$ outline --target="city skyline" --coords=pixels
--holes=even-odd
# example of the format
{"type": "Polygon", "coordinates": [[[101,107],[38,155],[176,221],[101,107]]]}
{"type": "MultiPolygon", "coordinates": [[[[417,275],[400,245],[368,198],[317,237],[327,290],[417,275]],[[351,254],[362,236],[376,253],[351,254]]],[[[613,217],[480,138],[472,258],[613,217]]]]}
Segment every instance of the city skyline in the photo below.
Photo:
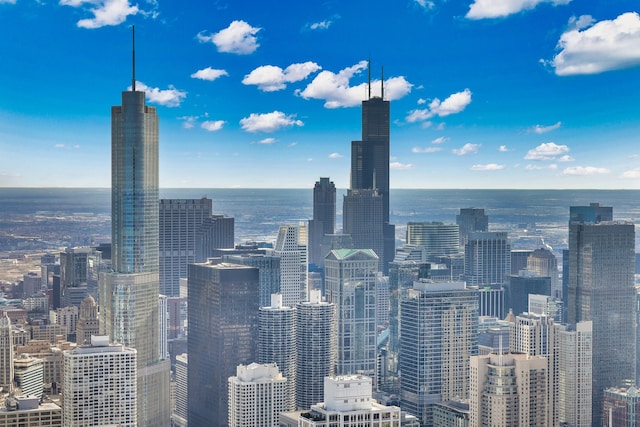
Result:
{"type": "Polygon", "coordinates": [[[360,138],[360,105],[367,96],[369,58],[373,96],[379,95],[380,79],[384,74],[385,98],[391,102],[391,188],[637,188],[640,178],[640,156],[633,136],[640,125],[634,106],[633,83],[640,61],[640,17],[633,2],[581,2],[566,0],[505,1],[471,0],[460,2],[409,0],[387,4],[378,1],[311,4],[212,3],[192,2],[189,7],[149,0],[136,5],[127,0],[64,0],[52,3],[21,0],[0,0],[0,25],[6,32],[0,43],[0,55],[8,66],[0,67],[5,96],[0,98],[0,187],[109,187],[109,105],[114,105],[130,80],[130,26],[136,24],[137,90],[147,90],[147,103],[157,108],[160,119],[160,187],[213,187],[312,188],[318,176],[330,177],[338,189],[349,187],[349,143],[360,138]]]}

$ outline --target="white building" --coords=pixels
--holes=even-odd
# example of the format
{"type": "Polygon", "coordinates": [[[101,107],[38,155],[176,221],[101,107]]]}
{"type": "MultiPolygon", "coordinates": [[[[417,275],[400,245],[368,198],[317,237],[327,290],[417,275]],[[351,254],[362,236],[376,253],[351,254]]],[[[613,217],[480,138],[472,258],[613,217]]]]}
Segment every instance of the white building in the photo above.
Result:
{"type": "Polygon", "coordinates": [[[566,423],[571,426],[578,427],[588,427],[592,425],[592,325],[592,321],[578,322],[575,327],[569,328],[562,325],[557,332],[558,348],[557,362],[558,366],[558,414],[560,423],[566,423]]]}
{"type": "Polygon", "coordinates": [[[173,424],[178,427],[187,427],[188,411],[188,387],[187,383],[188,373],[188,355],[184,353],[176,356],[175,371],[175,409],[172,415],[173,424]]]}
{"type": "Polygon", "coordinates": [[[20,388],[21,394],[25,396],[36,397],[40,398],[43,394],[44,378],[44,373],[43,360],[38,358],[30,357],[24,354],[19,357],[14,359],[14,371],[16,386],[20,388]]]}
{"type": "Polygon", "coordinates": [[[117,344],[109,344],[109,338],[105,336],[91,336],[91,346],[83,346],[64,352],[63,409],[63,425],[67,427],[76,427],[91,425],[116,425],[124,427],[137,425],[137,385],[136,350],[117,344]]]}
{"type": "Polygon", "coordinates": [[[298,422],[298,427],[325,427],[337,425],[344,427],[399,427],[401,422],[401,412],[399,407],[382,405],[372,398],[372,378],[359,375],[348,376],[328,377],[324,379],[324,401],[311,406],[310,411],[301,413],[298,422]]]}
{"type": "Polygon", "coordinates": [[[248,365],[238,365],[237,370],[237,375],[229,378],[229,395],[228,422],[230,427],[241,427],[245,426],[260,427],[269,427],[278,426],[279,414],[285,411],[287,403],[287,379],[283,377],[275,363],[265,364],[252,363],[248,365]]]}
{"type": "Polygon", "coordinates": [[[307,262],[307,244],[308,234],[306,225],[302,223],[298,225],[286,225],[280,227],[274,250],[274,253],[280,257],[280,271],[281,275],[280,286],[280,292],[283,297],[283,305],[292,307],[299,302],[307,300],[308,267],[307,262]]]}

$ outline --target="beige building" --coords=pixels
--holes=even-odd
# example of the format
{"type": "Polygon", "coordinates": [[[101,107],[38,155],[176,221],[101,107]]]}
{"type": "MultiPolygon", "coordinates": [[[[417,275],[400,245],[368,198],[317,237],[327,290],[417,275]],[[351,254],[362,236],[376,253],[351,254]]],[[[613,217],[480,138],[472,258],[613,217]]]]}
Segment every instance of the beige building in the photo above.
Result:
{"type": "Polygon", "coordinates": [[[53,403],[48,402],[40,404],[38,398],[15,397],[7,399],[7,407],[0,408],[0,427],[62,427],[62,411],[61,407],[53,403]]]}

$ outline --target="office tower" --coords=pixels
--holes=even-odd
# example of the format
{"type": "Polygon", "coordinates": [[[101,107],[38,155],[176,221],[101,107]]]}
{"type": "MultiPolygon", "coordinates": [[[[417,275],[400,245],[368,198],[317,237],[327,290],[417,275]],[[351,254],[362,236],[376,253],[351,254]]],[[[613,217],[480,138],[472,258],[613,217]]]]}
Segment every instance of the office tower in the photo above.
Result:
{"type": "Polygon", "coordinates": [[[14,376],[16,385],[20,390],[20,395],[27,396],[34,396],[40,399],[43,394],[44,375],[43,366],[43,362],[41,359],[32,357],[22,354],[20,357],[14,358],[14,376]]]}
{"type": "Polygon", "coordinates": [[[313,192],[313,219],[309,221],[309,263],[322,267],[324,260],[324,253],[322,253],[321,247],[325,234],[335,234],[336,220],[336,191],[335,184],[327,178],[322,177],[315,184],[313,192]]]}
{"type": "Polygon", "coordinates": [[[376,372],[376,319],[375,286],[378,273],[378,256],[370,249],[338,249],[330,252],[325,259],[325,281],[327,301],[336,305],[338,316],[338,355],[336,369],[336,375],[349,375],[362,374],[374,377],[376,372]]]}
{"type": "Polygon", "coordinates": [[[122,92],[122,106],[112,106],[111,114],[112,160],[112,218],[111,271],[100,275],[100,317],[101,333],[109,336],[111,341],[137,350],[138,427],[151,426],[167,426],[170,421],[170,361],[158,359],[159,234],[158,118],[155,107],[145,106],[145,92],[136,91],[134,76],[131,90],[122,92]]]}
{"type": "Polygon", "coordinates": [[[222,248],[233,248],[235,236],[234,231],[234,218],[221,215],[212,215],[203,221],[196,233],[195,239],[196,243],[196,262],[205,262],[207,258],[212,257],[215,250],[222,248]]]}
{"type": "Polygon", "coordinates": [[[188,264],[188,323],[189,327],[188,344],[189,363],[188,376],[188,423],[190,427],[210,426],[226,426],[228,405],[228,378],[234,375],[237,365],[253,363],[257,358],[258,322],[258,271],[255,267],[212,261],[205,263],[188,264]]]}
{"type": "Polygon", "coordinates": [[[81,303],[76,328],[76,343],[80,345],[91,342],[91,335],[99,335],[98,308],[96,303],[92,296],[88,295],[81,303]]]}
{"type": "Polygon", "coordinates": [[[638,416],[640,413],[640,393],[637,387],[632,386],[628,388],[616,388],[614,387],[605,389],[604,393],[602,413],[603,427],[636,427],[640,425],[640,420],[638,416]]]}
{"type": "Polygon", "coordinates": [[[406,242],[409,245],[419,245],[424,247],[426,251],[427,261],[434,261],[435,257],[457,255],[460,249],[459,238],[459,226],[456,224],[445,224],[441,222],[411,222],[407,223],[406,242]]]}
{"type": "Polygon", "coordinates": [[[547,382],[547,362],[544,356],[531,356],[524,354],[493,354],[472,356],[470,362],[469,415],[469,427],[492,426],[535,426],[542,427],[547,426],[546,388],[547,382]]]}
{"type": "Polygon", "coordinates": [[[0,410],[0,426],[7,427],[11,426],[30,427],[62,427],[62,408],[55,403],[49,402],[39,403],[39,399],[34,397],[18,396],[8,396],[5,402],[6,407],[0,410]]]}
{"type": "Polygon", "coordinates": [[[519,275],[510,275],[504,285],[505,310],[511,309],[514,314],[518,315],[528,311],[529,295],[535,294],[542,295],[551,295],[551,277],[539,277],[536,272],[525,270],[521,270],[519,275]]]}
{"type": "Polygon", "coordinates": [[[546,248],[540,248],[533,251],[533,252],[527,259],[527,270],[537,272],[540,277],[551,277],[551,296],[555,298],[562,298],[562,288],[559,279],[559,274],[557,258],[552,251],[546,248]]]}
{"type": "Polygon", "coordinates": [[[377,403],[372,397],[372,378],[360,375],[328,377],[324,379],[324,398],[322,402],[312,405],[309,411],[301,413],[298,426],[303,427],[327,427],[337,422],[346,426],[356,425],[362,427],[372,427],[381,425],[400,426],[400,408],[393,406],[387,406],[377,403]]]}
{"type": "Polygon", "coordinates": [[[22,294],[25,299],[34,295],[41,291],[41,277],[35,272],[30,272],[27,274],[23,275],[23,290],[22,294]]]}
{"type": "Polygon", "coordinates": [[[387,272],[389,262],[393,260],[395,248],[395,226],[390,224],[389,209],[389,163],[390,141],[390,102],[384,99],[384,79],[382,79],[381,97],[371,96],[371,86],[369,81],[368,99],[362,101],[362,140],[351,142],[351,170],[350,187],[343,200],[343,233],[351,235],[355,248],[364,248],[373,249],[379,257],[380,271],[387,272]]]}
{"type": "Polygon", "coordinates": [[[376,294],[376,325],[385,328],[389,325],[389,306],[390,302],[389,293],[389,280],[388,276],[382,276],[382,274],[378,274],[376,278],[375,290],[376,294]]]}
{"type": "MultiPolygon", "coordinates": [[[[509,342],[510,324],[508,320],[503,320],[494,317],[480,316],[478,320],[478,355],[486,355],[491,353],[500,351],[504,348],[509,348],[509,342]]],[[[509,320],[512,315],[513,316],[511,312],[507,317],[509,320]]]]}
{"type": "Polygon", "coordinates": [[[246,426],[265,427],[277,426],[280,413],[286,411],[288,406],[288,385],[287,380],[282,374],[275,363],[262,364],[252,363],[248,366],[242,365],[237,366],[237,374],[228,379],[229,389],[228,399],[229,403],[228,413],[229,427],[242,427],[246,426]]]}
{"type": "Polygon", "coordinates": [[[467,398],[469,383],[469,357],[477,353],[478,335],[478,300],[477,291],[465,288],[465,282],[431,282],[423,279],[414,283],[414,288],[408,291],[408,296],[401,301],[400,323],[402,330],[399,345],[400,395],[401,408],[406,411],[417,416],[423,426],[433,426],[433,411],[435,403],[456,398],[467,398]]]}
{"type": "Polygon", "coordinates": [[[160,293],[170,297],[179,296],[179,279],[187,277],[187,265],[196,261],[196,234],[205,220],[212,215],[212,200],[204,197],[200,199],[160,199],[159,208],[159,254],[160,276],[160,293]]]}
{"type": "Polygon", "coordinates": [[[41,280],[41,289],[44,290],[48,289],[52,283],[52,279],[53,275],[60,273],[60,265],[57,261],[55,254],[45,254],[41,256],[40,272],[41,280]]]}
{"type": "MultiPolygon", "coordinates": [[[[259,306],[269,306],[271,301],[271,295],[280,292],[281,286],[281,256],[275,255],[271,249],[268,253],[263,253],[259,254],[255,253],[231,255],[222,256],[225,261],[255,267],[259,270],[259,306]]],[[[265,252],[265,250],[260,251],[265,252]]]]}
{"type": "Polygon", "coordinates": [[[506,232],[474,232],[468,235],[468,240],[465,246],[465,271],[464,278],[468,285],[476,285],[481,286],[495,284],[502,284],[511,271],[510,250],[510,246],[506,232]]]}
{"type": "Polygon", "coordinates": [[[284,305],[292,307],[299,302],[307,300],[307,284],[308,280],[307,251],[307,227],[302,223],[298,225],[286,225],[280,227],[274,250],[274,254],[280,257],[280,289],[279,291],[282,295],[284,305]]]}
{"type": "Polygon", "coordinates": [[[508,310],[505,309],[504,298],[504,287],[500,284],[489,284],[491,285],[475,286],[469,286],[473,289],[477,289],[479,301],[479,315],[484,316],[500,318],[504,318],[508,310]]]}
{"type": "Polygon", "coordinates": [[[175,369],[175,409],[172,415],[172,421],[175,426],[182,427],[187,427],[188,411],[188,355],[184,353],[176,356],[175,369]]]}
{"type": "Polygon", "coordinates": [[[84,345],[72,350],[64,352],[64,374],[63,391],[64,395],[63,416],[63,425],[70,427],[94,425],[116,425],[124,427],[137,425],[137,400],[136,379],[137,373],[136,350],[127,348],[120,344],[109,344],[108,336],[93,336],[90,345],[84,345]]]}
{"type": "Polygon", "coordinates": [[[169,359],[168,342],[168,311],[167,296],[163,295],[159,295],[158,310],[158,357],[161,359],[169,359]]]}
{"type": "MultiPolygon", "coordinates": [[[[281,294],[272,294],[271,299],[271,306],[260,307],[258,318],[258,364],[275,364],[286,381],[285,392],[281,411],[295,411],[295,395],[297,359],[296,344],[297,340],[296,331],[296,308],[284,306],[281,294]]],[[[242,381],[246,381],[247,376],[244,375],[242,381]]],[[[307,357],[303,353],[302,357],[307,357]]]]}
{"type": "Polygon", "coordinates": [[[299,356],[296,375],[296,408],[308,408],[313,404],[322,401],[324,397],[324,377],[334,376],[337,357],[337,313],[335,304],[321,301],[321,293],[317,290],[311,290],[309,296],[309,300],[296,304],[296,326],[297,330],[296,349],[299,356]]]}
{"type": "Polygon", "coordinates": [[[557,355],[556,355],[558,370],[557,380],[558,398],[557,403],[558,419],[561,425],[580,427],[591,427],[592,420],[592,321],[586,321],[571,325],[562,325],[558,327],[556,332],[557,344],[557,355]]]}
{"type": "Polygon", "coordinates": [[[461,208],[459,213],[456,217],[456,223],[459,227],[460,245],[463,246],[467,243],[469,235],[474,232],[484,232],[488,231],[488,217],[482,208],[461,208]]]}
{"type": "Polygon", "coordinates": [[[61,299],[60,303],[62,307],[72,305],[79,307],[81,303],[88,293],[96,297],[98,294],[98,283],[99,273],[103,271],[102,264],[102,253],[96,249],[91,247],[71,247],[60,253],[60,269],[61,299]]]}
{"type": "Polygon", "coordinates": [[[14,349],[12,333],[12,326],[11,321],[5,312],[0,319],[0,388],[3,392],[7,392],[12,389],[14,377],[14,367],[13,363],[14,355],[14,349]]]}
{"type": "Polygon", "coordinates": [[[529,294],[528,301],[528,312],[533,314],[544,315],[553,318],[556,323],[562,323],[562,314],[563,308],[561,300],[547,295],[529,294]]]}
{"type": "Polygon", "coordinates": [[[511,257],[511,262],[510,275],[518,275],[521,270],[527,269],[527,261],[529,256],[533,254],[533,250],[521,250],[515,249],[517,250],[511,250],[510,259],[511,257]]]}
{"type": "Polygon", "coordinates": [[[605,388],[620,387],[635,380],[636,349],[634,268],[635,256],[635,235],[633,223],[624,221],[612,221],[612,209],[594,204],[588,206],[570,207],[570,218],[578,220],[569,222],[569,278],[567,316],[570,324],[589,320],[593,322],[593,382],[592,421],[596,426],[601,424],[602,397],[605,388]]]}

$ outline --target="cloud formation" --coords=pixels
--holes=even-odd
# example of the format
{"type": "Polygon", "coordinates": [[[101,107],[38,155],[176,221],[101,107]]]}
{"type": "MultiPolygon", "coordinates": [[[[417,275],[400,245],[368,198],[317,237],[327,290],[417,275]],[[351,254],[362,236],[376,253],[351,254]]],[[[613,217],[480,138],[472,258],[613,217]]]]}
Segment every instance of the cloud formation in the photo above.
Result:
{"type": "Polygon", "coordinates": [[[450,138],[441,136],[443,137],[434,138],[436,139],[432,140],[432,144],[441,144],[448,141],[450,138]]]}
{"type": "Polygon", "coordinates": [[[571,2],[571,0],[476,0],[470,6],[465,18],[472,19],[499,18],[504,17],[527,10],[531,10],[543,3],[549,3],[554,6],[561,5],[565,5],[571,2]]]}
{"type": "MultiPolygon", "coordinates": [[[[149,102],[168,107],[176,107],[187,97],[187,92],[176,89],[173,85],[169,85],[169,89],[162,90],[158,88],[151,88],[142,82],[136,81],[136,90],[146,92],[146,98],[149,102]]],[[[127,89],[131,90],[131,86],[127,89]]]]}
{"type": "Polygon", "coordinates": [[[555,163],[553,164],[546,165],[542,165],[536,164],[538,165],[532,165],[530,164],[525,166],[525,170],[529,171],[546,170],[555,170],[559,167],[555,163]]]}
{"type": "Polygon", "coordinates": [[[248,85],[256,85],[261,90],[265,92],[271,92],[281,90],[286,88],[286,84],[304,80],[311,74],[321,69],[319,65],[314,62],[308,61],[304,63],[298,63],[290,65],[284,70],[278,66],[268,65],[258,67],[245,76],[241,83],[248,85]]]}
{"type": "Polygon", "coordinates": [[[470,169],[470,170],[475,171],[494,171],[503,170],[505,167],[505,165],[493,163],[488,163],[490,164],[481,164],[473,165],[470,169]]]}
{"type": "Polygon", "coordinates": [[[427,147],[423,148],[419,147],[413,147],[412,150],[413,153],[420,153],[418,154],[427,153],[432,153],[439,152],[443,150],[441,147],[427,147]]]}
{"type": "Polygon", "coordinates": [[[525,160],[548,161],[552,160],[556,160],[560,157],[565,159],[562,161],[569,161],[570,157],[566,157],[562,156],[562,155],[571,151],[567,145],[558,145],[553,142],[549,142],[547,143],[543,143],[532,149],[528,151],[524,158],[525,160]]]}
{"type": "Polygon", "coordinates": [[[626,179],[636,179],[640,178],[640,168],[636,168],[631,170],[626,171],[621,174],[621,178],[626,179]]]}
{"type": "Polygon", "coordinates": [[[91,5],[89,12],[93,13],[94,17],[89,19],[82,19],[78,21],[76,25],[81,28],[94,29],[106,26],[113,26],[118,25],[126,21],[127,17],[131,15],[135,15],[142,12],[137,5],[131,5],[128,0],[60,0],[59,4],[64,6],[79,7],[86,5],[91,5]]]}
{"type": "Polygon", "coordinates": [[[222,120],[217,120],[213,121],[205,121],[201,124],[201,128],[202,128],[208,131],[217,131],[221,130],[226,122],[222,120]]]}
{"type": "Polygon", "coordinates": [[[327,156],[332,159],[335,159],[345,157],[342,154],[335,152],[332,153],[327,156]]]}
{"type": "Polygon", "coordinates": [[[414,168],[415,166],[412,164],[405,164],[395,161],[397,162],[391,162],[389,166],[391,170],[409,170],[414,168]]]}
{"type": "MultiPolygon", "coordinates": [[[[345,68],[337,73],[325,70],[319,73],[307,87],[301,91],[296,91],[296,94],[306,99],[317,99],[325,101],[324,108],[333,108],[359,106],[363,100],[367,98],[368,94],[368,83],[362,83],[356,86],[349,86],[350,80],[353,76],[361,73],[368,65],[368,61],[361,61],[353,66],[345,68]]],[[[386,79],[384,83],[384,99],[391,101],[396,100],[401,98],[410,92],[413,85],[407,81],[403,76],[386,79]]],[[[381,81],[371,81],[371,96],[381,96],[381,81]]]]}
{"type": "Polygon", "coordinates": [[[340,16],[338,15],[334,15],[329,19],[313,23],[309,23],[305,25],[304,29],[306,30],[317,31],[328,30],[333,24],[336,20],[340,18],[340,16]]]}
{"type": "Polygon", "coordinates": [[[410,111],[405,120],[410,123],[425,121],[435,116],[442,117],[462,112],[471,102],[472,98],[472,93],[468,88],[463,91],[452,94],[443,101],[436,98],[430,103],[427,109],[418,109],[410,111]]]}
{"type": "Polygon", "coordinates": [[[276,139],[272,137],[268,137],[270,138],[265,138],[257,142],[260,144],[267,145],[269,145],[274,144],[276,141],[276,139]]]}
{"type": "Polygon", "coordinates": [[[565,175],[575,175],[582,176],[599,175],[611,173],[608,169],[604,168],[595,167],[589,166],[576,166],[574,167],[569,167],[565,169],[562,173],[565,175]]]}
{"type": "Polygon", "coordinates": [[[218,52],[231,53],[245,55],[253,53],[259,46],[256,35],[262,29],[258,27],[253,27],[246,22],[241,20],[234,20],[228,27],[213,34],[207,34],[206,30],[197,34],[197,38],[200,42],[205,43],[211,42],[217,47],[218,52]]]}
{"type": "Polygon", "coordinates": [[[220,77],[224,76],[228,76],[227,71],[220,69],[214,69],[210,67],[206,67],[208,68],[201,69],[190,75],[191,78],[201,79],[202,80],[213,81],[220,77]]]}
{"type": "Polygon", "coordinates": [[[454,149],[453,148],[452,153],[457,155],[459,156],[463,156],[469,154],[476,154],[481,146],[481,144],[478,144],[468,143],[458,149],[454,149]]]}
{"type": "Polygon", "coordinates": [[[435,8],[435,4],[433,1],[429,0],[414,0],[415,4],[419,6],[421,8],[425,10],[431,10],[435,8]]]}
{"type": "Polygon", "coordinates": [[[544,134],[560,128],[562,124],[559,120],[558,122],[552,125],[547,126],[539,125],[539,124],[534,126],[529,129],[528,130],[529,133],[544,134]]]}
{"type": "Polygon", "coordinates": [[[585,15],[578,18],[572,18],[569,22],[569,29],[562,34],[557,44],[558,52],[551,61],[543,61],[554,68],[556,74],[562,76],[586,74],[593,74],[640,65],[640,15],[636,12],[627,12],[611,20],[605,20],[595,23],[591,16],[585,15]]]}
{"type": "Polygon", "coordinates": [[[267,133],[274,132],[280,129],[293,126],[303,126],[303,121],[295,119],[295,115],[286,115],[282,112],[278,111],[274,111],[270,113],[260,114],[252,113],[249,117],[241,118],[240,123],[243,130],[254,133],[257,132],[263,132],[267,133]]]}

